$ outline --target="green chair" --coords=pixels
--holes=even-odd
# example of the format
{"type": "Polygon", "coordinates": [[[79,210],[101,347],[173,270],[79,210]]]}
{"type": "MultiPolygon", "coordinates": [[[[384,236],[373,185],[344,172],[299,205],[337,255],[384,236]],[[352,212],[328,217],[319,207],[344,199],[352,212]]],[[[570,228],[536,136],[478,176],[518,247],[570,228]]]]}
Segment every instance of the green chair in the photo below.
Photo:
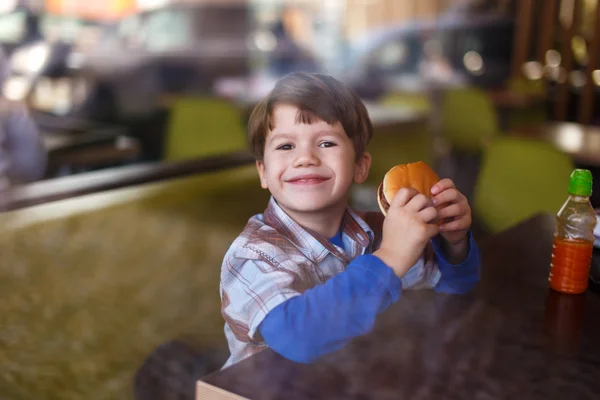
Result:
{"type": "MultiPolygon", "coordinates": [[[[533,125],[543,123],[548,120],[548,115],[545,103],[541,102],[522,110],[511,110],[508,115],[508,125],[509,129],[514,129],[522,126],[533,125]]],[[[523,94],[544,96],[545,92],[544,83],[542,79],[530,80],[520,76],[519,77],[511,78],[508,83],[509,90],[523,94]]]]}
{"type": "Polygon", "coordinates": [[[451,146],[453,150],[464,153],[478,153],[494,137],[498,135],[499,130],[498,119],[495,108],[487,94],[481,89],[473,87],[453,88],[445,90],[443,94],[441,110],[442,126],[442,135],[451,146]]]}
{"type": "Polygon", "coordinates": [[[223,100],[208,98],[187,97],[177,100],[171,111],[166,140],[164,158],[169,161],[203,157],[247,149],[247,144],[245,130],[240,112],[231,104],[223,100]]]}
{"type": "Polygon", "coordinates": [[[481,169],[475,189],[475,197],[473,207],[474,215],[485,227],[493,233],[502,231],[537,213],[542,212],[556,214],[567,197],[567,185],[574,165],[568,156],[554,148],[551,144],[537,140],[504,137],[494,140],[484,153],[481,169]]]}

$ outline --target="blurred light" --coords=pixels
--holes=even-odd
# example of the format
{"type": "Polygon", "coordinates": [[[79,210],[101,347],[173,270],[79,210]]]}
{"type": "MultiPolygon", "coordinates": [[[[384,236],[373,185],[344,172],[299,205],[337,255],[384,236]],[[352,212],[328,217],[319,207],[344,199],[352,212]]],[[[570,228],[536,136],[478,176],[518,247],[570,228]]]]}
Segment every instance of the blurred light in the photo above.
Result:
{"type": "Polygon", "coordinates": [[[546,61],[546,64],[551,67],[558,67],[561,63],[561,55],[558,51],[554,50],[548,50],[546,53],[545,57],[546,61]]]}
{"type": "Polygon", "coordinates": [[[134,147],[136,143],[136,140],[132,138],[125,136],[118,136],[115,142],[115,148],[123,150],[134,147]]]}
{"type": "Polygon", "coordinates": [[[567,152],[576,152],[580,150],[584,143],[584,139],[583,132],[575,127],[567,124],[564,128],[564,134],[557,136],[559,147],[563,150],[567,152]]]}
{"type": "Polygon", "coordinates": [[[34,90],[31,101],[35,108],[43,111],[47,111],[62,115],[64,115],[72,109],[73,105],[73,97],[74,83],[72,79],[68,78],[50,79],[52,78],[41,78],[37,83],[34,90]]]}
{"type": "Polygon", "coordinates": [[[531,61],[523,64],[522,69],[523,75],[528,79],[533,80],[537,80],[543,78],[543,69],[540,63],[535,61],[531,61]]]}
{"type": "Polygon", "coordinates": [[[29,49],[27,59],[27,67],[30,72],[37,72],[43,67],[47,60],[49,55],[49,46],[45,43],[41,43],[34,45],[29,49]]]}
{"type": "Polygon", "coordinates": [[[22,101],[25,97],[28,91],[30,86],[30,82],[27,78],[23,77],[9,77],[4,83],[2,88],[2,92],[7,99],[15,101],[22,101]]]}
{"type": "Polygon", "coordinates": [[[139,10],[148,10],[162,7],[168,4],[170,0],[137,0],[136,2],[139,10]]]}
{"type": "Polygon", "coordinates": [[[568,74],[565,68],[561,66],[555,67],[550,67],[546,66],[545,69],[545,74],[549,79],[559,83],[565,83],[567,79],[568,74]]]}
{"type": "Polygon", "coordinates": [[[0,2],[0,13],[8,13],[14,10],[17,5],[18,0],[3,0],[1,1],[0,2]]]}
{"type": "Polygon", "coordinates": [[[406,45],[402,42],[395,42],[384,47],[381,52],[379,59],[380,64],[385,68],[395,67],[401,65],[405,62],[407,54],[407,50],[406,45]]]}
{"type": "Polygon", "coordinates": [[[39,72],[43,67],[47,60],[50,52],[48,44],[44,42],[38,42],[38,43],[28,46],[23,47],[15,52],[11,57],[11,68],[17,71],[31,73],[39,72]]]}
{"type": "Polygon", "coordinates": [[[592,72],[592,78],[596,86],[600,86],[600,70],[597,69],[592,72]]]}
{"type": "Polygon", "coordinates": [[[265,31],[259,32],[255,34],[254,39],[254,44],[258,50],[266,52],[273,51],[277,44],[277,40],[275,36],[272,32],[265,31]]]}
{"type": "Polygon", "coordinates": [[[578,88],[585,86],[587,79],[585,75],[582,71],[571,71],[569,75],[569,79],[572,85],[578,88]]]}
{"type": "Polygon", "coordinates": [[[575,58],[578,63],[583,65],[587,64],[587,57],[588,59],[587,50],[587,45],[584,37],[580,35],[572,37],[571,47],[575,58]]]}
{"type": "Polygon", "coordinates": [[[575,12],[574,1],[576,0],[562,0],[560,6],[559,15],[559,19],[564,28],[566,29],[570,28],[573,22],[574,10],[575,12]]]}
{"type": "Polygon", "coordinates": [[[481,75],[483,72],[484,63],[482,57],[478,52],[474,51],[470,51],[464,54],[463,63],[466,69],[473,74],[477,75],[481,75]]]}

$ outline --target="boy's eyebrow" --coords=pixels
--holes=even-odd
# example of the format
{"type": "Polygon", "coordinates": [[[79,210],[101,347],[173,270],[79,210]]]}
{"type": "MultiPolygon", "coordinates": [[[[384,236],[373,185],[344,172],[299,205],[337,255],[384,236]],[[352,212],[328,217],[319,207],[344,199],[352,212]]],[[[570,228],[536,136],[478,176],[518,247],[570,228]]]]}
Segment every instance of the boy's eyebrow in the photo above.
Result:
{"type": "Polygon", "coordinates": [[[274,135],[272,132],[270,136],[269,134],[269,139],[267,140],[267,144],[270,144],[273,140],[278,139],[292,139],[296,136],[290,133],[275,133],[274,135]]]}
{"type": "MultiPolygon", "coordinates": [[[[282,132],[280,133],[271,133],[267,141],[267,144],[270,144],[273,140],[278,139],[292,139],[296,138],[296,134],[282,132]]],[[[316,132],[315,131],[315,135],[321,136],[324,135],[328,135],[339,136],[344,135],[338,131],[334,129],[330,129],[332,130],[324,130],[316,132]]]]}

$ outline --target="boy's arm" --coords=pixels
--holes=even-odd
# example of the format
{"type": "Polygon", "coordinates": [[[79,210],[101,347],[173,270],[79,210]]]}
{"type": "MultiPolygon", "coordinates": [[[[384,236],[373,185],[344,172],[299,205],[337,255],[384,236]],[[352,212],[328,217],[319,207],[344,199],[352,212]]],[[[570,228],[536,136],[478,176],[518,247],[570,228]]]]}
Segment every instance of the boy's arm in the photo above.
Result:
{"type": "Polygon", "coordinates": [[[444,245],[443,239],[439,236],[431,239],[435,253],[438,266],[441,276],[434,289],[438,292],[463,294],[471,291],[479,280],[480,256],[478,247],[472,236],[471,232],[468,232],[465,243],[468,247],[464,250],[456,252],[444,245]],[[463,252],[463,257],[458,257],[463,260],[456,263],[458,254],[463,252]],[[464,253],[468,254],[464,258],[464,253]]]}
{"type": "Polygon", "coordinates": [[[259,330],[267,345],[281,355],[294,361],[308,363],[325,354],[343,347],[354,337],[368,333],[372,328],[375,322],[376,315],[387,309],[391,303],[397,301],[401,293],[401,281],[388,266],[374,255],[364,255],[358,257],[348,265],[346,271],[331,278],[326,282],[280,304],[270,312],[259,326],[259,330]]]}

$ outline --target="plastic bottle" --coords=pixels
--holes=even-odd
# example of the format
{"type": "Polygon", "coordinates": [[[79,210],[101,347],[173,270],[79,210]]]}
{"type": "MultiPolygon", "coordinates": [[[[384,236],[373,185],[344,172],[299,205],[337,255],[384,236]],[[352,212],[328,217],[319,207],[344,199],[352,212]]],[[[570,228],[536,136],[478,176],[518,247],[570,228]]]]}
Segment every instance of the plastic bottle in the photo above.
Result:
{"type": "Polygon", "coordinates": [[[592,191],[592,175],[589,170],[575,169],[571,175],[568,188],[569,197],[557,214],[556,227],[554,238],[550,272],[548,280],[551,288],[562,293],[577,294],[585,292],[588,285],[588,278],[593,249],[593,232],[596,221],[596,216],[589,198],[592,191]]]}

